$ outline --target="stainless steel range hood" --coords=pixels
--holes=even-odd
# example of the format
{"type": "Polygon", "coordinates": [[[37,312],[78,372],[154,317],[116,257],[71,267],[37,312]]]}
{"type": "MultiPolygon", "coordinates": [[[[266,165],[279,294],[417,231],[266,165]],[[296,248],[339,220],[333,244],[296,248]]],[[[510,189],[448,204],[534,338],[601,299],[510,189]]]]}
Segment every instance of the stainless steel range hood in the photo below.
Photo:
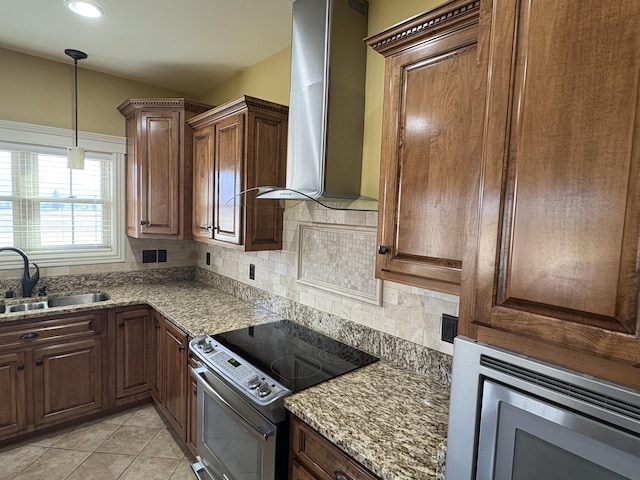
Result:
{"type": "Polygon", "coordinates": [[[293,4],[292,48],[286,188],[260,187],[258,198],[267,198],[326,201],[331,200],[355,200],[359,198],[361,175],[364,122],[364,99],[366,56],[367,12],[368,4],[367,0],[296,0],[293,4]]]}

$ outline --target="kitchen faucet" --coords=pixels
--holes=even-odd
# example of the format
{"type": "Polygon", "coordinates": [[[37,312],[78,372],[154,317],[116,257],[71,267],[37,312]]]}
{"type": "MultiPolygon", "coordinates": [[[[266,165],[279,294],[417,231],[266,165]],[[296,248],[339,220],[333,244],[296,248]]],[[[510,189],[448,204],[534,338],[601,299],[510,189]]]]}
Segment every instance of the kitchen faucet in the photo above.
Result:
{"type": "Polygon", "coordinates": [[[31,297],[34,288],[39,279],[39,267],[34,263],[35,268],[36,266],[36,271],[33,277],[30,276],[29,265],[29,260],[25,252],[20,249],[13,247],[1,247],[0,252],[5,251],[13,251],[21,255],[24,261],[24,268],[22,280],[22,297],[31,297]]]}

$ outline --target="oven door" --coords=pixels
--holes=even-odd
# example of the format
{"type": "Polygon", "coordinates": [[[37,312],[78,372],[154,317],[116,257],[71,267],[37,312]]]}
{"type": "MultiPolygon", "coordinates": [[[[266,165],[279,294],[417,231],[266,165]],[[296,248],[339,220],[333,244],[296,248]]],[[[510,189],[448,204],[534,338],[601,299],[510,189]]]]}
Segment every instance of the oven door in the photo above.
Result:
{"type": "Polygon", "coordinates": [[[277,427],[254,409],[214,373],[204,367],[192,369],[198,383],[197,416],[198,434],[197,438],[198,464],[194,464],[194,470],[199,478],[221,480],[275,480],[275,466],[277,427]]]}

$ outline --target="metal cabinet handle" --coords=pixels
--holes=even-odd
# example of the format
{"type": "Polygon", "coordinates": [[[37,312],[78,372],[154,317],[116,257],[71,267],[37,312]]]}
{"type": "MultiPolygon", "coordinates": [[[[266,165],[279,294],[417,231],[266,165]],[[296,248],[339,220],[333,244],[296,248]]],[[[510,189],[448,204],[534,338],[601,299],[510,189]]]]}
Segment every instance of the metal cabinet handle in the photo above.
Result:
{"type": "Polygon", "coordinates": [[[25,368],[24,364],[19,364],[18,366],[17,364],[16,370],[21,371],[25,369],[25,368]]]}
{"type": "Polygon", "coordinates": [[[20,340],[30,340],[38,337],[40,335],[36,332],[28,332],[30,333],[26,333],[20,336],[20,340]]]}
{"type": "Polygon", "coordinates": [[[389,251],[388,247],[384,245],[380,245],[378,248],[378,253],[382,255],[383,255],[389,252],[389,251]]]}
{"type": "Polygon", "coordinates": [[[42,366],[43,364],[43,360],[40,359],[35,362],[35,366],[42,366]]]}
{"type": "Polygon", "coordinates": [[[347,475],[340,471],[335,471],[334,474],[336,480],[349,480],[349,478],[347,475]]]}

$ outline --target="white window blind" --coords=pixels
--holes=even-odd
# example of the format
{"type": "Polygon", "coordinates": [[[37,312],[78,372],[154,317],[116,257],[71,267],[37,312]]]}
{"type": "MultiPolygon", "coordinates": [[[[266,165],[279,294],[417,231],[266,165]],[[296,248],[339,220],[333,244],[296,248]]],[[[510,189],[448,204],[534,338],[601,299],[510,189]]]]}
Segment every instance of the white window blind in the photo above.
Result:
{"type": "MultiPolygon", "coordinates": [[[[67,169],[66,150],[57,146],[0,142],[0,247],[13,246],[26,250],[30,259],[42,266],[67,265],[124,261],[122,233],[119,225],[122,221],[122,194],[117,186],[117,180],[122,170],[117,161],[122,159],[122,155],[104,152],[87,152],[84,171],[67,169]]],[[[20,259],[4,254],[0,256],[0,266],[20,259]]]]}

